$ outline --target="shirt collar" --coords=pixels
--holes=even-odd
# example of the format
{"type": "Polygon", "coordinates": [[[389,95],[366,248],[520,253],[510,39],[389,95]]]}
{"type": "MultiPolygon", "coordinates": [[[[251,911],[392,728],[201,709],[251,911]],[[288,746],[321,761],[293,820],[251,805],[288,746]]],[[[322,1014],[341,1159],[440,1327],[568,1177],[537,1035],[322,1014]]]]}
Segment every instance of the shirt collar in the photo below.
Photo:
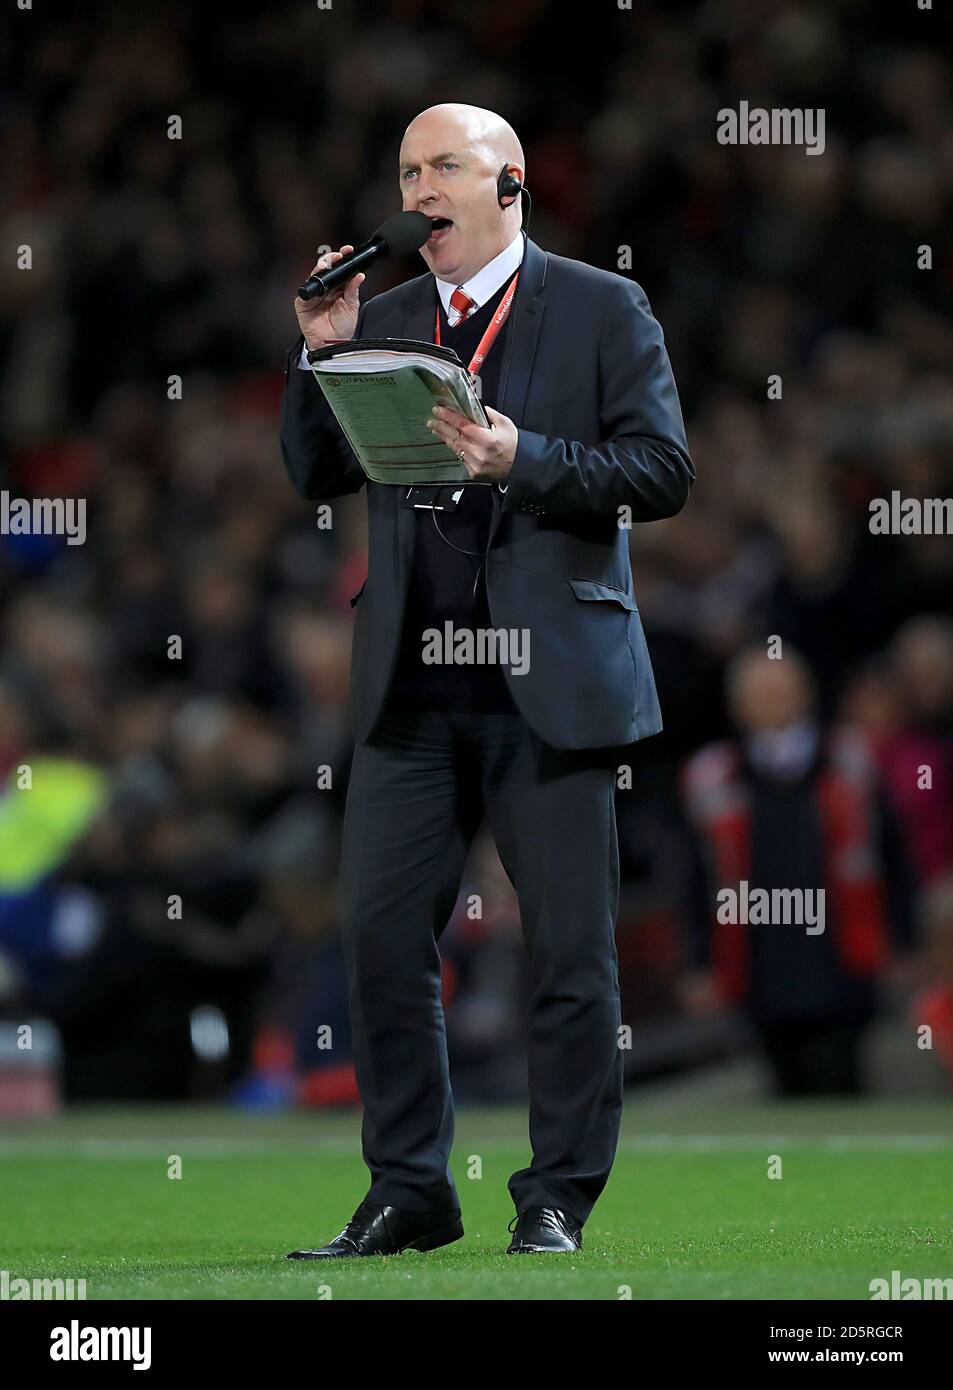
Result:
{"type": "MultiPolygon", "coordinates": [[[[509,245],[460,286],[480,308],[491,299],[504,283],[510,278],[522,261],[524,250],[524,237],[521,229],[509,245]]],[[[438,291],[445,312],[449,317],[450,299],[457,285],[435,278],[438,291]]]]}

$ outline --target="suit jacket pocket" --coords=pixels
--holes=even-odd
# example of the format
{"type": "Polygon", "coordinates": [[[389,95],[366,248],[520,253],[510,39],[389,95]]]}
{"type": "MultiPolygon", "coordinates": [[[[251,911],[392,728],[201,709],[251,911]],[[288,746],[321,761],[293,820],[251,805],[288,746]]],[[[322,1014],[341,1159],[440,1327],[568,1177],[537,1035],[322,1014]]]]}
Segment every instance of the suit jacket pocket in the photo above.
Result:
{"type": "Polygon", "coordinates": [[[577,599],[589,601],[604,601],[613,602],[632,612],[639,612],[634,598],[623,590],[593,580],[573,578],[567,580],[577,599]]]}

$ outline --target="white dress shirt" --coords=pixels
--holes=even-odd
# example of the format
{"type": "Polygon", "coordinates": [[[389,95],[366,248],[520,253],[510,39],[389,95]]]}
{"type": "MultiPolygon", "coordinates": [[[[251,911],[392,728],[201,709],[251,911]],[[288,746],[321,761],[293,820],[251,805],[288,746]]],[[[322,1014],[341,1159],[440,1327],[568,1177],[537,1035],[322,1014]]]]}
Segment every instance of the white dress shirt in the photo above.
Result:
{"type": "MultiPolygon", "coordinates": [[[[525,241],[521,229],[507,247],[466,281],[459,286],[474,302],[475,307],[470,316],[491,299],[506,281],[510,279],[522,262],[525,241]]],[[[448,319],[450,312],[450,299],[457,286],[456,281],[447,281],[435,276],[437,290],[448,319]]],[[[307,357],[307,345],[302,350],[298,363],[300,369],[311,370],[307,357]]],[[[501,492],[505,492],[508,485],[497,484],[501,492]]]]}
{"type": "MultiPolygon", "coordinates": [[[[477,310],[489,301],[505,282],[511,278],[522,261],[524,248],[523,236],[521,230],[507,247],[459,287],[473,300],[477,310]]],[[[450,312],[450,300],[454,289],[458,287],[454,281],[446,281],[435,276],[439,295],[448,319],[450,312]]]]}

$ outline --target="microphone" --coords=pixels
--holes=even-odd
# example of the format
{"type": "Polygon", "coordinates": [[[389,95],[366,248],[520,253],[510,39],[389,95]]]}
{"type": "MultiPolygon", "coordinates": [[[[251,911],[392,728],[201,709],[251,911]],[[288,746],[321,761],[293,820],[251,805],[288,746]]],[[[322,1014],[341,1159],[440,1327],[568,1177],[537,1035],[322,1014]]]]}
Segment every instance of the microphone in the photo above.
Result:
{"type": "Polygon", "coordinates": [[[430,236],[433,224],[428,216],[421,212],[405,211],[391,216],[372,235],[368,242],[348,253],[331,267],[310,276],[298,290],[298,296],[303,300],[322,297],[379,258],[406,256],[421,247],[430,236]]]}

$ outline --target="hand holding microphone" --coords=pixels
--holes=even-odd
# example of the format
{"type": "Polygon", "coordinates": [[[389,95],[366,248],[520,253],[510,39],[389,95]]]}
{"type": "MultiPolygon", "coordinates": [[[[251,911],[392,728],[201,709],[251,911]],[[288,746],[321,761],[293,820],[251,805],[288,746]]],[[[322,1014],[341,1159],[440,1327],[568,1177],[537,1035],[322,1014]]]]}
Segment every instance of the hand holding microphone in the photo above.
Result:
{"type": "Polygon", "coordinates": [[[339,251],[326,253],[319,259],[307,281],[300,288],[294,303],[300,328],[309,349],[317,349],[334,340],[349,340],[354,337],[360,307],[358,289],[366,276],[360,268],[380,258],[404,256],[420,248],[428,238],[432,230],[431,219],[423,213],[409,211],[396,214],[385,221],[365,244],[355,250],[352,244],[343,245],[339,251]]]}
{"type": "MultiPolygon", "coordinates": [[[[360,308],[359,287],[365,278],[364,273],[358,272],[336,287],[332,288],[322,297],[302,299],[300,293],[293,301],[300,329],[309,350],[319,348],[334,340],[348,340],[354,337],[360,308]]],[[[353,252],[353,245],[346,244],[337,251],[327,253],[320,258],[311,273],[312,278],[335,265],[349,252],[353,252]]]]}

